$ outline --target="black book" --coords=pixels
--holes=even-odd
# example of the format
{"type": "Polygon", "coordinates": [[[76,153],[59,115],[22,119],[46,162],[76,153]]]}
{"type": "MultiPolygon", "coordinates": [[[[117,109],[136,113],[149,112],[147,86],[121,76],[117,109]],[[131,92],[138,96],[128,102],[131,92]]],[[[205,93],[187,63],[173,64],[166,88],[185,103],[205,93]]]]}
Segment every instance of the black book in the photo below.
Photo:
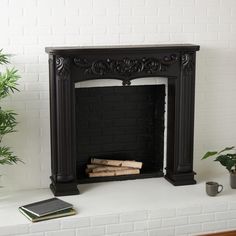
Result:
{"type": "Polygon", "coordinates": [[[57,213],[54,213],[46,215],[40,217],[33,214],[29,212],[24,210],[21,208],[19,208],[20,212],[30,220],[33,222],[37,222],[45,220],[53,219],[57,218],[62,217],[73,215],[77,214],[76,213],[76,211],[72,208],[56,212],[57,213]]]}
{"type": "Polygon", "coordinates": [[[50,216],[50,218],[54,218],[61,217],[61,215],[64,216],[64,214],[68,215],[75,214],[75,211],[72,209],[73,205],[69,203],[64,201],[57,198],[52,198],[50,199],[49,199],[33,203],[29,204],[19,207],[19,210],[26,216],[33,218],[46,217],[46,218],[50,216]]]}

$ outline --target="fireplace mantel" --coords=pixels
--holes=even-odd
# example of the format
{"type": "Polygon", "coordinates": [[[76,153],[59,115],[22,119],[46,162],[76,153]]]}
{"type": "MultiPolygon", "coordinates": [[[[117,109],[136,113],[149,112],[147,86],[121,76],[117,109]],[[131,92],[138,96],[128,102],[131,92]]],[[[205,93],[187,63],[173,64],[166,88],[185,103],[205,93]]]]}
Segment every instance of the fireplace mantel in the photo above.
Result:
{"type": "Polygon", "coordinates": [[[49,47],[45,49],[49,56],[50,98],[51,145],[52,181],[51,188],[54,194],[58,196],[63,195],[78,194],[76,173],[75,126],[75,83],[88,80],[99,79],[117,79],[121,81],[124,87],[132,85],[132,80],[137,78],[154,77],[165,77],[168,79],[167,134],[167,154],[166,173],[165,178],[174,185],[180,185],[195,184],[193,166],[193,147],[194,125],[194,104],[195,82],[195,66],[196,52],[201,48],[197,45],[185,44],[181,45],[153,45],[131,46],[89,47],[49,47]]]}

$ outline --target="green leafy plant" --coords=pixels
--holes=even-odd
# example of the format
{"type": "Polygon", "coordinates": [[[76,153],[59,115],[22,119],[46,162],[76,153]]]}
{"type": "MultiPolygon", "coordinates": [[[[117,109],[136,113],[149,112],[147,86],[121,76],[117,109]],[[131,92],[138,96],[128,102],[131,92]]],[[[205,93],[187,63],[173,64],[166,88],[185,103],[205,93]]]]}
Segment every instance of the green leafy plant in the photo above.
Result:
{"type": "Polygon", "coordinates": [[[211,157],[215,157],[215,160],[213,161],[217,161],[220,162],[221,165],[225,166],[227,170],[233,173],[236,173],[236,151],[234,146],[230,147],[227,147],[222,150],[218,152],[219,151],[210,151],[205,154],[202,158],[202,160],[211,157]]]}
{"type": "MultiPolygon", "coordinates": [[[[5,110],[0,107],[0,164],[3,165],[7,164],[11,165],[21,161],[18,157],[15,156],[8,146],[2,145],[2,140],[5,135],[16,131],[15,127],[17,124],[16,118],[15,118],[17,114],[14,111],[10,110],[5,110]]],[[[14,68],[10,69],[6,68],[4,72],[0,73],[0,101],[4,98],[8,96],[16,91],[20,91],[17,88],[17,82],[20,77],[18,74],[18,71],[14,68]]],[[[3,66],[9,63],[9,55],[3,53],[1,48],[0,53],[0,65],[3,66]]]]}

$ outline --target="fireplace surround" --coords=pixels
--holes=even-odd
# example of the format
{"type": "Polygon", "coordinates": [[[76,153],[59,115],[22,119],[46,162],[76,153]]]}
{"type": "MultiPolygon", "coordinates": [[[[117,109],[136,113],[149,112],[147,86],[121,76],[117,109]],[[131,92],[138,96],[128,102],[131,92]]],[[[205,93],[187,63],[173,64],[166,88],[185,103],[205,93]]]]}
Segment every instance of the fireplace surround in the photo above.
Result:
{"type": "MultiPolygon", "coordinates": [[[[195,77],[195,69],[196,51],[200,50],[198,45],[185,44],[183,45],[160,45],[126,46],[94,47],[49,47],[45,49],[49,56],[50,98],[51,157],[51,189],[56,196],[78,194],[77,184],[80,183],[137,178],[156,177],[163,177],[163,159],[157,158],[155,162],[156,166],[155,171],[146,170],[138,176],[125,176],[88,179],[82,173],[84,162],[80,162],[80,144],[82,147],[86,132],[86,128],[82,131],[83,125],[86,120],[86,114],[82,120],[80,104],[84,95],[86,101],[83,105],[84,112],[92,104],[96,107],[96,103],[101,93],[106,94],[105,98],[116,100],[125,93],[134,95],[136,104],[140,99],[144,101],[139,108],[154,114],[158,111],[157,122],[153,114],[148,122],[155,121],[153,127],[157,127],[150,131],[142,133],[142,136],[152,137],[152,149],[146,149],[145,156],[151,150],[155,150],[155,155],[163,156],[163,140],[164,124],[163,120],[164,108],[164,100],[156,98],[165,96],[163,86],[132,86],[132,81],[137,78],[158,77],[167,77],[168,89],[167,120],[167,138],[166,142],[167,150],[166,173],[165,178],[174,185],[180,185],[195,184],[193,166],[194,109],[195,77]],[[77,93],[75,83],[95,79],[113,79],[120,80],[123,86],[118,89],[116,87],[104,88],[80,89],[77,93]],[[145,110],[149,103],[150,97],[152,97],[149,110],[145,110]],[[93,101],[89,101],[88,96],[92,93],[93,101]],[[161,101],[157,109],[156,100],[161,101]],[[131,87],[138,87],[138,92],[131,87]],[[154,141],[159,136],[158,142],[154,141]],[[94,96],[96,92],[98,97],[94,96]],[[110,92],[111,96],[107,97],[110,92]]],[[[113,156],[120,158],[122,152],[114,150],[113,156]]],[[[125,137],[116,135],[119,142],[125,137]]],[[[91,137],[94,131],[87,129],[91,137]]],[[[132,152],[125,152],[130,158],[132,152]]],[[[129,109],[125,101],[124,109],[129,109]]],[[[145,127],[145,123],[141,122],[141,128],[145,127]]],[[[104,119],[99,119],[100,125],[104,119]]],[[[115,128],[110,123],[110,129],[115,128]]],[[[152,164],[152,160],[145,163],[152,164]]],[[[87,152],[87,157],[91,154],[87,152]]],[[[141,159],[145,160],[144,155],[141,159]]],[[[103,154],[100,150],[99,154],[103,154]]]]}

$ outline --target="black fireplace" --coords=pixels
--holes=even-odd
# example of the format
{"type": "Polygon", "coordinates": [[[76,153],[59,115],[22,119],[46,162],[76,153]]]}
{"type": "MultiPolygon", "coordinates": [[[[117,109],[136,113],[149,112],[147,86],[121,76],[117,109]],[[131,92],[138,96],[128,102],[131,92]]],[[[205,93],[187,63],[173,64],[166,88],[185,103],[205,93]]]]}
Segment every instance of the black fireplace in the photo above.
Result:
{"type": "Polygon", "coordinates": [[[46,52],[49,53],[50,93],[51,152],[52,173],[51,178],[52,182],[50,186],[54,194],[58,196],[63,195],[78,194],[77,184],[106,181],[156,177],[163,177],[163,166],[166,170],[165,178],[174,185],[195,184],[193,166],[193,138],[194,116],[195,54],[199,49],[199,45],[147,45],[145,46],[86,47],[62,47],[46,48],[46,52]],[[91,157],[108,157],[114,159],[143,161],[143,168],[140,174],[120,176],[88,178],[85,174],[85,167],[91,157]],[[168,88],[167,121],[167,161],[165,167],[163,162],[165,102],[166,90],[165,85],[131,85],[136,78],[146,78],[149,77],[167,77],[168,88]],[[116,86],[81,88],[75,88],[75,83],[95,79],[114,79],[119,80],[122,86],[116,86]]]}

